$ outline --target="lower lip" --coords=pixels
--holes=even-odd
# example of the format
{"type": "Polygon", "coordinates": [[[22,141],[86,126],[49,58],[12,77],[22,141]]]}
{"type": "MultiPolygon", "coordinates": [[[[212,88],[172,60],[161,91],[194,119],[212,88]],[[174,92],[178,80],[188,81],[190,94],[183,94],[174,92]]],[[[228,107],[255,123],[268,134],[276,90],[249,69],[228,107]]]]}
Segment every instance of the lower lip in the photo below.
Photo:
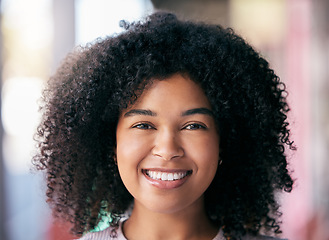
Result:
{"type": "Polygon", "coordinates": [[[150,178],[144,171],[143,174],[150,184],[160,189],[174,189],[179,187],[183,185],[188,179],[191,175],[192,174],[189,174],[183,178],[181,179],[170,181],[165,181],[157,179],[150,178]]]}

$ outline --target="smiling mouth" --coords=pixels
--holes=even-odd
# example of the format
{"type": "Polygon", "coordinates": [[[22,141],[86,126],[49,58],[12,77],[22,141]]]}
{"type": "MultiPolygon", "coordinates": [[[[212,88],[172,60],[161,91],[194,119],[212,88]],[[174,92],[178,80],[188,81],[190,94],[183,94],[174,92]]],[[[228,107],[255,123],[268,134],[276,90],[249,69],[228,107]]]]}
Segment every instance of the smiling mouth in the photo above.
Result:
{"type": "Polygon", "coordinates": [[[180,180],[191,174],[192,172],[191,170],[187,171],[175,172],[167,172],[148,170],[144,170],[144,173],[149,177],[152,179],[156,180],[167,181],[175,181],[180,180]]]}

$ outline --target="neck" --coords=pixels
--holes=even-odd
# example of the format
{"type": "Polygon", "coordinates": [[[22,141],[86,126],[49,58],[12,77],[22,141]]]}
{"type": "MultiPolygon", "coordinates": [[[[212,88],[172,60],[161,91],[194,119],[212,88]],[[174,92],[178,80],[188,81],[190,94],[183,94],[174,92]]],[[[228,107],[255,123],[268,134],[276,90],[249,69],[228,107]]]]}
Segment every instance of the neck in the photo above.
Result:
{"type": "Polygon", "coordinates": [[[218,228],[213,225],[206,215],[203,204],[203,198],[200,199],[185,209],[172,212],[159,212],[153,211],[144,206],[137,201],[135,201],[132,213],[129,219],[124,223],[123,230],[127,239],[137,239],[135,240],[144,239],[142,240],[149,239],[178,239],[213,239],[218,232],[218,228]]]}

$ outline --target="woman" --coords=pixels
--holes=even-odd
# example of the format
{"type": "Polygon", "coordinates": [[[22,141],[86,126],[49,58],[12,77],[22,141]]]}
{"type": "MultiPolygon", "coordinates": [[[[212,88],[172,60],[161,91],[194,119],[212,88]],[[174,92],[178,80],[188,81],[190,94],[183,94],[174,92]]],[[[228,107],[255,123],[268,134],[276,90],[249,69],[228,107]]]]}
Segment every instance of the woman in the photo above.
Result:
{"type": "Polygon", "coordinates": [[[184,239],[272,239],[261,234],[280,234],[279,218],[280,214],[275,194],[282,190],[288,192],[292,190],[293,182],[287,169],[286,146],[295,149],[290,139],[286,114],[289,110],[286,100],[285,86],[269,67],[268,62],[261,57],[241,38],[231,30],[216,26],[178,20],[175,15],[168,13],[154,13],[144,21],[130,24],[122,22],[127,31],[116,36],[97,41],[68,55],[62,65],[50,80],[44,93],[43,120],[38,129],[39,154],[34,157],[34,162],[38,169],[46,170],[48,186],[47,197],[55,215],[73,223],[72,232],[79,236],[92,230],[108,215],[110,227],[100,232],[87,233],[82,239],[184,239]]]}

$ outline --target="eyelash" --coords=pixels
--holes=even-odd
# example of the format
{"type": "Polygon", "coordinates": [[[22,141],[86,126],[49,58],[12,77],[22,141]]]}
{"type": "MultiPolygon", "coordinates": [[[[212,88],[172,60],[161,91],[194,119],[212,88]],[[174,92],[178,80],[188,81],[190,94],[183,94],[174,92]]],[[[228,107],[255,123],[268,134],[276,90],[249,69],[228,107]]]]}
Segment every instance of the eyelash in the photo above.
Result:
{"type": "Polygon", "coordinates": [[[190,130],[196,130],[200,129],[203,130],[207,128],[205,125],[203,125],[196,123],[191,123],[183,127],[183,129],[190,130]],[[192,126],[194,127],[191,127],[192,126]]]}
{"type": "MultiPolygon", "coordinates": [[[[203,130],[208,128],[204,125],[196,123],[191,123],[189,124],[188,124],[181,129],[184,130],[196,130],[200,129],[203,130]]],[[[151,125],[147,123],[139,123],[132,126],[132,128],[134,128],[144,130],[157,129],[151,125]]]]}
{"type": "Polygon", "coordinates": [[[139,123],[134,125],[133,124],[132,128],[140,129],[142,130],[146,130],[155,129],[154,127],[147,123],[139,123]]]}

